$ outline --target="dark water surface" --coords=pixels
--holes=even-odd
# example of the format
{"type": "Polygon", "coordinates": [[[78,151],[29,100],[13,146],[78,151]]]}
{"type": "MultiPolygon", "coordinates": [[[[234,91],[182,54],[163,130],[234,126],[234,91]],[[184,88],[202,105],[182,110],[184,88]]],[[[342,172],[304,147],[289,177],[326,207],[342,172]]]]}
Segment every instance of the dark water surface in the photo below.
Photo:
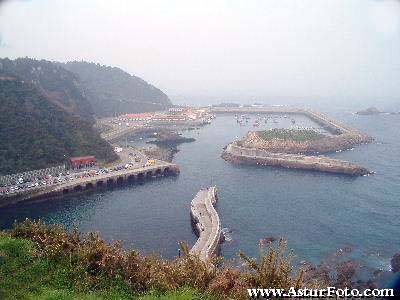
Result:
{"type": "MultiPolygon", "coordinates": [[[[223,226],[232,230],[232,241],[223,245],[222,254],[228,258],[236,257],[238,250],[244,250],[248,255],[257,256],[259,252],[258,243],[260,239],[269,236],[286,238],[299,259],[317,263],[338,249],[351,246],[353,250],[352,255],[367,265],[388,270],[391,256],[400,249],[400,197],[400,162],[400,116],[388,115],[360,117],[343,110],[328,113],[334,117],[356,127],[376,138],[376,142],[330,156],[357,162],[375,171],[374,176],[353,178],[345,176],[265,167],[231,165],[220,158],[222,147],[252,129],[251,122],[245,127],[238,126],[232,115],[218,116],[211,125],[185,134],[197,138],[195,142],[180,145],[175,161],[181,168],[181,176],[155,179],[144,184],[85,195],[77,195],[35,203],[24,203],[0,209],[0,225],[4,228],[10,227],[15,219],[41,218],[49,222],[62,223],[69,228],[76,226],[83,231],[99,231],[103,237],[109,240],[125,240],[125,247],[133,247],[147,253],[154,251],[168,258],[176,256],[179,239],[192,244],[196,241],[191,229],[189,211],[191,199],[200,188],[213,184],[219,186],[219,199],[218,208],[223,226]]],[[[296,117],[297,125],[316,126],[303,117],[296,117]]],[[[276,127],[290,126],[290,119],[280,119],[276,127]]]]}

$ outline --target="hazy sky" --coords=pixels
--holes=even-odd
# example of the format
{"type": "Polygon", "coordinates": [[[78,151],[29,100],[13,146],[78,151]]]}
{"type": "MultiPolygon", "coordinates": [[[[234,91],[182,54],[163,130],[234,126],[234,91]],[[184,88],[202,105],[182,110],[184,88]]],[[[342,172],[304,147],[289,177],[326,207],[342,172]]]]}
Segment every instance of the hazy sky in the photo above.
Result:
{"type": "Polygon", "coordinates": [[[0,57],[15,57],[26,56],[61,61],[82,59],[120,67],[159,87],[171,95],[219,97],[311,97],[400,98],[400,1],[394,0],[240,0],[213,1],[168,0],[118,1],[66,0],[35,0],[27,1],[11,0],[0,5],[0,57]]]}

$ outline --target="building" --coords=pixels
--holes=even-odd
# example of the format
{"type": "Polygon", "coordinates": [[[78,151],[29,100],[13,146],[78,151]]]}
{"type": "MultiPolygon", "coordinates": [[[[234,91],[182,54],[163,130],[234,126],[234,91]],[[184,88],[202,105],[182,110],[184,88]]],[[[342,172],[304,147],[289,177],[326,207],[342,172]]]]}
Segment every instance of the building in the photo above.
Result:
{"type": "Polygon", "coordinates": [[[187,107],[171,107],[173,108],[169,108],[169,112],[172,113],[181,113],[186,110],[187,110],[187,107]]]}
{"type": "Polygon", "coordinates": [[[154,114],[152,113],[137,113],[135,114],[126,114],[120,117],[120,120],[129,121],[146,121],[151,120],[154,114]]]}
{"type": "Polygon", "coordinates": [[[74,157],[70,158],[70,162],[71,168],[76,169],[85,168],[90,167],[95,165],[97,161],[95,157],[93,156],[86,156],[82,157],[74,157]]]}
{"type": "Polygon", "coordinates": [[[186,117],[183,115],[177,115],[173,114],[173,115],[160,114],[153,117],[153,121],[168,122],[186,121],[186,117]]]}

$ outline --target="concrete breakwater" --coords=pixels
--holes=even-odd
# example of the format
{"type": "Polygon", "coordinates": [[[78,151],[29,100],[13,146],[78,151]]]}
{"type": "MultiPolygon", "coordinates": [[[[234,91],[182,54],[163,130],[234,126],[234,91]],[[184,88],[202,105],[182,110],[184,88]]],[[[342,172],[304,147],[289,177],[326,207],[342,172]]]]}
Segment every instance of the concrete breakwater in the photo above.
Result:
{"type": "Polygon", "coordinates": [[[333,173],[343,174],[355,176],[359,176],[371,174],[372,172],[365,168],[356,164],[342,160],[334,159],[324,156],[310,156],[293,154],[277,153],[272,153],[261,149],[240,147],[234,143],[230,143],[222,153],[222,158],[230,162],[239,164],[243,163],[248,164],[252,164],[265,165],[298,169],[310,170],[333,173]]]}
{"type": "MultiPolygon", "coordinates": [[[[374,139],[358,130],[331,118],[319,112],[312,111],[307,109],[288,107],[283,107],[239,107],[235,108],[223,107],[216,107],[211,109],[211,113],[234,113],[238,114],[259,113],[268,114],[301,115],[305,116],[319,125],[332,134],[333,135],[317,141],[313,141],[312,146],[304,152],[317,152],[321,153],[334,152],[340,150],[345,150],[360,144],[370,143],[374,139]]],[[[298,152],[302,152],[303,149],[299,148],[298,152]]],[[[280,152],[278,151],[272,151],[272,149],[265,149],[274,152],[280,152]]],[[[261,148],[256,145],[254,145],[255,148],[261,148]]]]}
{"type": "Polygon", "coordinates": [[[220,243],[222,238],[221,227],[219,216],[214,207],[217,201],[217,190],[215,186],[205,189],[201,189],[194,198],[191,203],[191,219],[193,227],[198,237],[198,239],[190,251],[190,253],[199,255],[201,260],[206,261],[213,255],[218,253],[220,243]]]}
{"type": "Polygon", "coordinates": [[[368,143],[374,140],[372,138],[356,129],[332,119],[321,113],[305,109],[289,107],[273,107],[217,107],[211,108],[211,113],[234,113],[239,114],[254,113],[296,115],[303,115],[314,121],[333,135],[310,143],[297,143],[285,141],[279,141],[273,144],[264,142],[255,132],[249,132],[246,138],[241,141],[232,143],[227,146],[222,154],[222,158],[233,163],[242,163],[266,165],[319,171],[352,175],[364,175],[373,173],[365,168],[349,162],[341,160],[333,159],[323,156],[311,156],[301,155],[304,153],[321,153],[332,152],[340,150],[345,150],[359,144],[368,143]]]}
{"type": "Polygon", "coordinates": [[[276,107],[272,106],[270,107],[215,107],[211,108],[211,113],[247,114],[252,113],[275,114],[300,115],[304,115],[315,122],[320,125],[328,131],[336,135],[347,134],[358,137],[357,139],[358,143],[369,142],[373,139],[354,128],[330,118],[322,113],[300,108],[281,106],[276,107]]]}
{"type": "Polygon", "coordinates": [[[37,189],[28,190],[14,194],[2,196],[0,198],[0,207],[11,204],[27,200],[38,199],[60,196],[78,192],[88,191],[103,187],[112,187],[116,185],[121,185],[125,183],[130,183],[143,180],[154,176],[175,175],[181,173],[178,165],[162,161],[156,161],[155,165],[140,168],[126,169],[91,177],[84,177],[69,181],[64,183],[42,187],[37,189]]]}

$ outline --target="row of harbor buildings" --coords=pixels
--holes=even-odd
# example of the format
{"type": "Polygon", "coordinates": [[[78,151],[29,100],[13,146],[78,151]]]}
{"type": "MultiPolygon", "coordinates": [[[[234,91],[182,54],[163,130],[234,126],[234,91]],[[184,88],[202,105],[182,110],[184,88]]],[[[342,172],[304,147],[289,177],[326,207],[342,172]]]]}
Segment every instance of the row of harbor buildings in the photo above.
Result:
{"type": "Polygon", "coordinates": [[[134,121],[145,121],[168,122],[172,122],[193,121],[197,120],[206,119],[208,114],[207,110],[202,108],[196,109],[198,108],[184,107],[175,107],[170,109],[166,112],[157,112],[137,113],[121,115],[117,120],[125,122],[134,121]]]}

